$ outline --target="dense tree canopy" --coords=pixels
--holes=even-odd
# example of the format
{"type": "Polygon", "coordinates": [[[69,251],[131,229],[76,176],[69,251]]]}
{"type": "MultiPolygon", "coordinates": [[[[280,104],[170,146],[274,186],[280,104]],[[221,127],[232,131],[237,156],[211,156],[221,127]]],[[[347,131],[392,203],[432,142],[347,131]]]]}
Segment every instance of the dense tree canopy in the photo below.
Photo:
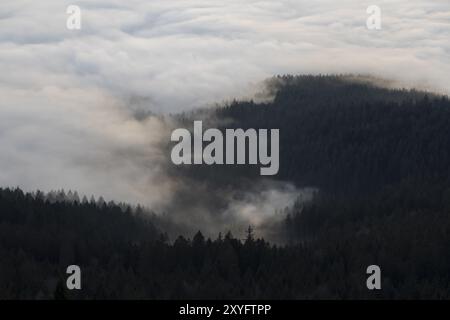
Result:
{"type": "MultiPolygon", "coordinates": [[[[448,98],[416,91],[383,89],[368,83],[335,76],[282,76],[272,80],[276,94],[273,101],[265,103],[235,102],[214,111],[215,117],[227,120],[227,127],[246,128],[280,128],[280,172],[276,179],[294,182],[297,186],[314,186],[320,190],[311,202],[297,205],[290,209],[281,230],[287,245],[275,246],[257,237],[258,231],[249,228],[244,240],[238,240],[229,233],[213,240],[205,238],[200,231],[191,239],[181,236],[169,242],[155,216],[142,213],[142,209],[96,200],[81,199],[76,193],[26,194],[18,189],[0,189],[0,298],[111,298],[281,298],[450,298],[450,257],[447,252],[450,242],[450,105],[448,98]],[[64,289],[65,269],[68,264],[79,264],[83,271],[83,290],[78,293],[64,289]],[[380,265],[382,272],[382,291],[369,291],[366,287],[366,267],[372,264],[380,265]]],[[[197,179],[211,179],[219,184],[249,182],[259,178],[259,170],[248,166],[232,167],[196,166],[179,169],[197,179]]]]}

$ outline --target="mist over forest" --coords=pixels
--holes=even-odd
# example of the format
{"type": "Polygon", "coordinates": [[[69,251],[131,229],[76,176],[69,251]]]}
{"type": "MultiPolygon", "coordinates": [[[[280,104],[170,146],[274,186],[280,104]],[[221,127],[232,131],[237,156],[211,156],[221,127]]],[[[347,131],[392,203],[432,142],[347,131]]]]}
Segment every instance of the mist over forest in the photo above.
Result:
{"type": "Polygon", "coordinates": [[[149,299],[247,299],[448,298],[450,284],[448,247],[450,239],[450,102],[447,96],[418,90],[393,88],[388,81],[347,75],[283,75],[267,79],[264,92],[253,99],[235,99],[213,108],[166,115],[155,115],[135,110],[135,124],[130,125],[132,134],[137,137],[143,128],[159,128],[152,137],[125,148],[125,140],[116,145],[115,161],[126,168],[121,173],[137,177],[134,186],[125,180],[127,190],[139,190],[139,196],[132,201],[108,197],[108,187],[97,189],[95,198],[74,190],[25,192],[17,188],[2,188],[0,195],[0,299],[117,299],[126,298],[149,299]],[[219,165],[174,166],[170,160],[170,130],[179,127],[190,128],[194,120],[203,120],[205,127],[228,128],[280,128],[280,169],[277,175],[269,178],[260,175],[258,165],[219,165]],[[68,291],[64,286],[65,266],[74,263],[83,267],[83,291],[68,291]],[[366,267],[372,263],[383,267],[382,291],[368,291],[366,287],[366,267]]]}

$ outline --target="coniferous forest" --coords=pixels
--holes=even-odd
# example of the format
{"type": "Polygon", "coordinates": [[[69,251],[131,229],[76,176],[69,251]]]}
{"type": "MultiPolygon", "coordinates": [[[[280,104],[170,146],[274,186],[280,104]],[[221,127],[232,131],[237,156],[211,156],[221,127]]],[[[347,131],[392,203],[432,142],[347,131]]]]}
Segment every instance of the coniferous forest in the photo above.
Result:
{"type": "MultiPolygon", "coordinates": [[[[447,97],[415,90],[383,88],[345,76],[287,76],[277,76],[268,82],[268,90],[274,93],[273,101],[234,101],[214,110],[214,117],[227,120],[226,128],[280,128],[280,171],[274,179],[290,182],[298,187],[313,187],[318,190],[311,201],[288,208],[282,223],[272,227],[283,241],[275,243],[268,241],[250,226],[245,234],[232,234],[228,229],[213,237],[206,236],[200,224],[195,235],[168,235],[170,212],[160,215],[139,207],[96,199],[86,199],[73,192],[50,194],[40,192],[26,193],[17,188],[0,189],[0,299],[339,299],[414,299],[450,298],[450,101],[447,97]],[[81,265],[83,272],[83,291],[70,291],[65,288],[65,268],[71,264],[81,265]],[[366,286],[366,268],[374,263],[382,269],[382,290],[369,291],[366,286]]],[[[197,166],[173,170],[195,181],[214,180],[215,184],[233,186],[243,181],[250,183],[259,179],[258,170],[250,166],[197,166]]],[[[188,122],[203,113],[177,115],[188,122]]]]}

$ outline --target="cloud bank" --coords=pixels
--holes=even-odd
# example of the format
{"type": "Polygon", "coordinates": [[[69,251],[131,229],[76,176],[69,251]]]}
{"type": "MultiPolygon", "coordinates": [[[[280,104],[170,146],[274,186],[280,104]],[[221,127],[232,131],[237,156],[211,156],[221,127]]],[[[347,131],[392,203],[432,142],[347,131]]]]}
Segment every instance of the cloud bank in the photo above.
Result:
{"type": "MultiPolygon", "coordinates": [[[[363,73],[393,79],[405,86],[415,86],[450,94],[450,3],[446,0],[426,1],[418,0],[370,1],[349,0],[341,1],[324,0],[320,1],[292,0],[269,1],[167,0],[69,0],[14,1],[2,0],[0,6],[0,176],[1,186],[19,186],[28,190],[75,189],[84,194],[104,195],[108,199],[138,202],[157,208],[171,202],[180,182],[168,177],[165,171],[166,156],[161,146],[169,140],[172,123],[157,116],[137,118],[135,112],[173,113],[207,105],[236,97],[252,96],[261,80],[276,74],[293,73],[363,73]],[[377,31],[366,29],[366,7],[375,3],[382,9],[382,29],[377,31]],[[73,3],[82,9],[82,30],[66,29],[66,8],[73,3]]],[[[253,218],[256,209],[238,201],[235,205],[253,218]]],[[[274,204],[273,194],[268,191],[267,198],[274,204]]]]}
{"type": "Polygon", "coordinates": [[[26,1],[2,1],[0,8],[0,79],[2,86],[28,88],[38,90],[50,86],[77,88],[93,87],[101,89],[119,98],[131,96],[145,99],[146,107],[155,111],[175,112],[247,94],[260,81],[275,74],[286,73],[369,73],[447,92],[450,84],[450,4],[447,0],[428,1],[416,0],[376,1],[382,12],[382,30],[375,31],[366,29],[367,8],[373,1],[346,0],[342,1],[323,0],[314,2],[302,0],[258,1],[178,0],[132,1],[106,0],[54,0],[26,1]],[[71,4],[78,5],[82,11],[82,30],[66,30],[66,7],[71,4]]]}

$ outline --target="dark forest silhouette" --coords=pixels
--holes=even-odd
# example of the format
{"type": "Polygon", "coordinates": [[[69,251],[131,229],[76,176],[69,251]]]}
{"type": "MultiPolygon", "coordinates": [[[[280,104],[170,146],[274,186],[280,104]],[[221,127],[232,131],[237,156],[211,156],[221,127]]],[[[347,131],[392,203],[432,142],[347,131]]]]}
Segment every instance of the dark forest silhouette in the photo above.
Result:
{"type": "MultiPolygon", "coordinates": [[[[320,190],[311,202],[291,208],[280,231],[285,235],[287,245],[276,246],[256,237],[258,230],[249,229],[245,239],[237,239],[226,231],[215,239],[205,239],[200,230],[191,240],[181,236],[171,242],[158,226],[158,218],[121,204],[82,200],[73,194],[60,198],[56,195],[26,194],[18,189],[0,189],[0,299],[72,298],[93,299],[145,298],[149,299],[194,298],[298,299],[303,298],[449,298],[450,288],[450,167],[450,102],[448,98],[417,91],[386,89],[336,76],[284,76],[273,79],[278,93],[272,103],[234,102],[215,111],[218,118],[231,119],[231,128],[280,128],[280,172],[277,178],[295,183],[298,187],[313,186],[320,190]],[[69,292],[63,288],[65,266],[78,263],[83,271],[83,291],[69,292]],[[366,287],[366,267],[372,264],[380,265],[382,272],[382,291],[369,291],[366,287]]],[[[236,176],[252,179],[258,176],[258,169],[249,166],[215,167],[197,166],[183,171],[196,179],[213,179],[220,184],[231,183],[236,176]]]]}

